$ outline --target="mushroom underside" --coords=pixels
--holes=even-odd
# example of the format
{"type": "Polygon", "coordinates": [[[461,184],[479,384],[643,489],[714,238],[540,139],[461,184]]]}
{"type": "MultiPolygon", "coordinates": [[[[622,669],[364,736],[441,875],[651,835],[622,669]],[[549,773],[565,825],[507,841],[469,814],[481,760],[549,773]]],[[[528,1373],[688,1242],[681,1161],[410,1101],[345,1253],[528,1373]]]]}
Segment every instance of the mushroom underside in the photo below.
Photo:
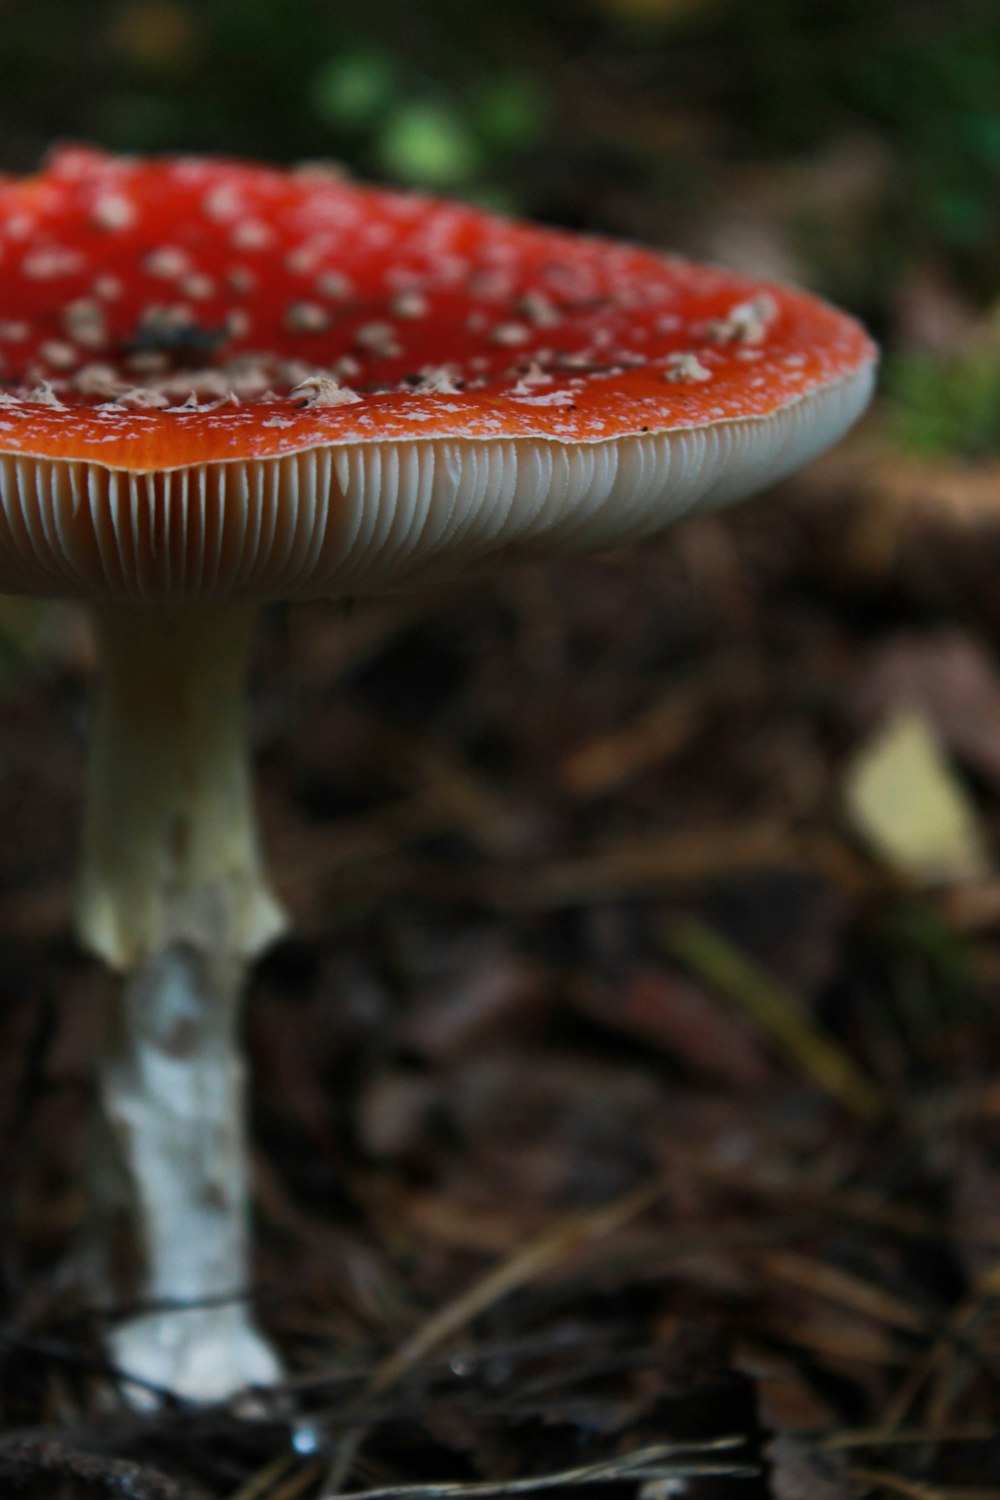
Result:
{"type": "Polygon", "coordinates": [[[447,437],[318,447],[276,458],[240,460],[137,473],[79,461],[0,454],[0,588],[7,592],[150,604],[186,604],[208,599],[290,599],[373,593],[490,567],[506,558],[598,550],[647,537],[687,512],[720,506],[785,476],[843,434],[867,403],[874,375],[869,366],[789,404],[767,417],[584,443],[506,437],[490,441],[447,437]]]}

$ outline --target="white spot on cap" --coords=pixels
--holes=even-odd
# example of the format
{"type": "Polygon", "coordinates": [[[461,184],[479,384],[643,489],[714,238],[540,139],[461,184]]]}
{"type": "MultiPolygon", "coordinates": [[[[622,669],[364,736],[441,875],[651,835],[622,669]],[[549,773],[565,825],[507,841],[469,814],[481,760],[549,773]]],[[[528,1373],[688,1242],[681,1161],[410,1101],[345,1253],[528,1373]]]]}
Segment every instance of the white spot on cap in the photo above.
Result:
{"type": "Polygon", "coordinates": [[[516,400],[521,404],[539,407],[571,407],[573,403],[573,392],[566,390],[555,390],[550,392],[538,393],[530,391],[526,393],[516,389],[511,392],[511,399],[516,400]]]}
{"type": "Polygon", "coordinates": [[[426,297],[417,290],[399,292],[390,302],[390,310],[393,315],[406,320],[425,318],[429,310],[429,305],[426,297]]]}
{"type": "Polygon", "coordinates": [[[239,339],[244,337],[250,332],[251,322],[248,312],[241,308],[235,308],[228,311],[224,319],[224,328],[228,338],[239,339]]]}
{"type": "Polygon", "coordinates": [[[291,398],[302,398],[302,405],[308,408],[317,407],[329,407],[360,402],[362,398],[348,388],[340,385],[332,376],[321,373],[309,375],[293,387],[290,393],[291,398]]]}
{"type": "Polygon", "coordinates": [[[83,366],[71,377],[70,385],[81,394],[108,398],[115,396],[125,387],[112,365],[94,362],[83,366]]]}
{"type": "Polygon", "coordinates": [[[22,273],[31,279],[54,279],[78,271],[84,264],[84,257],[76,251],[58,247],[43,247],[30,252],[22,260],[22,273]]]}
{"type": "Polygon", "coordinates": [[[160,409],[169,405],[169,398],[156,389],[148,387],[126,387],[118,392],[114,399],[117,405],[132,409],[160,409]]]}
{"type": "Polygon", "coordinates": [[[450,366],[428,366],[420,371],[420,377],[416,389],[422,392],[442,394],[459,394],[459,389],[454,382],[455,369],[450,366]]]}
{"type": "Polygon", "coordinates": [[[336,300],[346,299],[352,295],[354,289],[351,282],[343,273],[336,271],[324,271],[316,277],[315,286],[319,295],[336,300]]]}
{"type": "Polygon", "coordinates": [[[103,193],[95,200],[90,213],[91,222],[98,228],[111,232],[124,230],[132,226],[136,218],[136,210],[134,205],[128,198],[116,193],[103,193]]]}
{"type": "Polygon", "coordinates": [[[530,329],[525,324],[514,322],[509,322],[495,326],[491,331],[489,336],[491,342],[503,346],[517,346],[530,341],[531,337],[530,329]]]}
{"type": "Polygon", "coordinates": [[[168,367],[170,362],[168,357],[164,352],[157,350],[141,350],[128,356],[126,363],[131,371],[141,374],[155,374],[165,371],[168,367]]]}
{"type": "Polygon", "coordinates": [[[338,378],[343,377],[350,379],[361,374],[362,367],[358,360],[349,354],[345,354],[334,361],[330,371],[338,378]]]}
{"type": "Polygon", "coordinates": [[[326,242],[307,242],[289,251],[284,260],[285,267],[292,275],[307,275],[315,272],[322,259],[326,246],[326,242]]]}
{"type": "Polygon", "coordinates": [[[712,379],[712,371],[703,364],[693,352],[681,352],[670,355],[667,360],[667,367],[663,376],[668,381],[681,383],[690,382],[703,382],[712,379]]]}
{"type": "Polygon", "coordinates": [[[353,342],[367,353],[379,358],[393,358],[399,356],[401,352],[400,348],[394,337],[394,330],[390,324],[382,322],[371,322],[360,326],[354,331],[353,342]]]}
{"type": "Polygon", "coordinates": [[[595,363],[596,357],[595,351],[588,348],[569,352],[562,357],[562,365],[569,368],[579,368],[586,369],[595,363]]]}
{"type": "Polygon", "coordinates": [[[26,392],[24,399],[30,403],[63,409],[63,404],[59,399],[52,385],[47,380],[41,380],[37,385],[26,392]]]}
{"type": "Polygon", "coordinates": [[[74,300],[64,309],[62,322],[66,333],[70,339],[90,349],[100,348],[107,342],[108,334],[106,316],[99,302],[89,299],[84,298],[74,300]]]}
{"type": "Polygon", "coordinates": [[[222,371],[211,369],[177,371],[155,382],[153,386],[173,402],[188,402],[192,399],[225,400],[230,394],[231,384],[222,371]]]}
{"type": "Polygon", "coordinates": [[[226,222],[237,218],[242,210],[240,197],[232,184],[217,184],[205,194],[202,206],[206,217],[217,222],[226,222]]]}
{"type": "Polygon", "coordinates": [[[231,243],[234,249],[249,251],[266,249],[272,242],[274,237],[273,232],[267,224],[259,220],[247,220],[235,226],[231,235],[231,243]]]}
{"type": "Polygon", "coordinates": [[[322,333],[330,326],[331,319],[329,311],[315,303],[304,301],[299,301],[291,304],[286,310],[284,324],[287,330],[294,333],[322,333]]]}
{"type": "Polygon", "coordinates": [[[171,304],[153,304],[146,307],[142,312],[139,322],[143,331],[157,337],[163,338],[174,331],[184,331],[192,322],[192,311],[186,303],[173,303],[171,304]]]}
{"type": "Polygon", "coordinates": [[[539,385],[552,384],[553,376],[544,371],[536,361],[532,361],[526,370],[522,371],[516,385],[513,387],[512,394],[523,396],[530,393],[531,388],[539,385]]]}
{"type": "MultiPolygon", "coordinates": [[[[293,387],[317,375],[327,376],[331,372],[321,368],[313,363],[300,359],[283,359],[273,363],[264,356],[260,365],[261,369],[272,369],[278,383],[287,387],[293,387]]],[[[253,361],[253,356],[249,356],[249,360],[253,361]]]]}
{"type": "Polygon", "coordinates": [[[329,184],[342,183],[350,178],[350,170],[346,164],[333,159],[316,158],[304,160],[294,164],[292,170],[294,175],[302,180],[329,184]]]}
{"type": "Polygon", "coordinates": [[[524,294],[518,301],[518,309],[524,318],[535,327],[550,327],[560,321],[560,314],[554,303],[544,292],[533,290],[524,294]]]}
{"type": "Polygon", "coordinates": [[[194,272],[183,277],[180,282],[179,289],[186,296],[195,301],[203,301],[212,297],[215,293],[215,284],[210,277],[200,272],[194,272]]]}
{"type": "Polygon", "coordinates": [[[190,259],[186,252],[175,246],[162,246],[151,252],[145,259],[144,268],[152,276],[168,280],[181,278],[190,268],[190,259]]]}
{"type": "Polygon", "coordinates": [[[723,319],[713,321],[709,325],[709,333],[714,342],[721,344],[737,343],[742,344],[758,344],[763,342],[770,326],[777,315],[778,307],[774,297],[767,293],[762,294],[733,306],[723,319]]]}
{"type": "Polygon", "coordinates": [[[38,353],[44,361],[54,369],[66,370],[70,369],[78,363],[79,357],[78,352],[72,344],[58,340],[47,340],[40,345],[38,353]]]}
{"type": "Polygon", "coordinates": [[[206,383],[210,376],[218,375],[226,389],[220,394],[227,394],[231,391],[240,399],[251,400],[268,396],[271,379],[271,365],[250,355],[226,364],[224,377],[215,371],[206,372],[206,383]]]}

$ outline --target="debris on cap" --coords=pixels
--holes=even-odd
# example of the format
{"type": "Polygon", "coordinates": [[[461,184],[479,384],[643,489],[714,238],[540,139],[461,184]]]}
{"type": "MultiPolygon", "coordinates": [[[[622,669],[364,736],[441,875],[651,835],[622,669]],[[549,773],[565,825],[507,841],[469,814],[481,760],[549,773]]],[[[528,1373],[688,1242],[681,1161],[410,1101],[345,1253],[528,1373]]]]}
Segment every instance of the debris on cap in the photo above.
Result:
{"type": "Polygon", "coordinates": [[[321,373],[315,373],[307,376],[291,389],[289,394],[293,399],[298,396],[303,397],[302,404],[308,407],[327,407],[355,403],[362,399],[355,392],[343,386],[331,376],[321,373]]]}
{"type": "Polygon", "coordinates": [[[766,415],[871,359],[870,345],[857,325],[802,293],[759,286],[641,248],[509,221],[460,204],[357,186],[330,172],[287,172],[216,160],[119,158],[72,146],[54,153],[41,176],[0,184],[0,351],[7,403],[5,450],[89,458],[140,472],[157,465],[172,444],[177,465],[231,458],[238,450],[265,457],[320,443],[447,433],[477,438],[531,436],[590,441],[766,415]],[[551,383],[572,399],[530,409],[508,398],[527,383],[551,383]],[[94,366],[115,371],[122,390],[113,398],[87,374],[94,366]],[[343,382],[348,358],[352,396],[335,400],[326,379],[343,382]],[[449,370],[447,382],[418,376],[425,369],[449,370]],[[314,397],[303,403],[302,382],[315,377],[314,397]],[[760,354],[750,376],[740,354],[760,354]],[[275,415],[290,418],[282,428],[264,426],[275,415]]]}
{"type": "Polygon", "coordinates": [[[666,362],[666,379],[677,382],[692,381],[698,382],[710,380],[713,372],[701,362],[696,354],[689,352],[680,352],[669,355],[666,362]]]}

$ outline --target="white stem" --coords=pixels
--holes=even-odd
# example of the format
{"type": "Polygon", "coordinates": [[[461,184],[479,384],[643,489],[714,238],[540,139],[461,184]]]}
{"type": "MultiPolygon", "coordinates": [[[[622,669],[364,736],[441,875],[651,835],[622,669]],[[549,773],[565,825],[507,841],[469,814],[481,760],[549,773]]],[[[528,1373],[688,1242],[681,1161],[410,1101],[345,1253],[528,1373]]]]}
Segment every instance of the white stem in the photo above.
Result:
{"type": "Polygon", "coordinates": [[[195,1400],[223,1399],[248,1385],[273,1382],[279,1365],[240,1300],[250,1281],[249,1188],[244,1110],[244,1072],[238,1044],[240,996],[248,963],[281,930],[282,916],[262,877],[253,812],[245,724],[244,685],[251,615],[231,610],[107,611],[99,619],[105,670],[90,763],[79,920],[82,941],[125,975],[107,1014],[99,1103],[95,1182],[102,1289],[118,1300],[216,1304],[149,1312],[118,1327],[112,1340],[114,1358],[125,1372],[195,1400]]]}
{"type": "Polygon", "coordinates": [[[83,943],[120,972],[131,972],[170,941],[183,940],[212,953],[224,947],[248,960],[263,951],[284,928],[284,916],[263,877],[253,805],[246,722],[246,672],[254,613],[243,605],[173,609],[105,608],[97,613],[103,676],[88,769],[78,926],[83,943]]]}

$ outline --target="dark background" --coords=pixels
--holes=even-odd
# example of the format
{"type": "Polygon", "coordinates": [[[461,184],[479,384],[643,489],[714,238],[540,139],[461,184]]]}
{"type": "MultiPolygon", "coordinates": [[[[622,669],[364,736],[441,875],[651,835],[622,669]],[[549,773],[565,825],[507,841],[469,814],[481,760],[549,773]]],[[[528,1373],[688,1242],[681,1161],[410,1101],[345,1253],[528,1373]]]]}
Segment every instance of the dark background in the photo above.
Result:
{"type": "Polygon", "coordinates": [[[362,176],[467,196],[500,209],[640,239],[811,286],[863,316],[886,348],[880,399],[859,432],[797,479],[730,516],[694,519],[654,546],[354,609],[314,606],[267,616],[255,667],[255,735],[266,842],[297,933],[262,964],[249,1001],[262,1317],[302,1382],[297,1449],[285,1413],[247,1427],[224,1412],[136,1419],[109,1396],[96,1319],[66,1270],[85,1209],[86,1124],[102,977],[73,945],[70,902],[94,656],[84,620],[63,606],[0,600],[0,1478],[25,1475],[28,1494],[318,1496],[340,1435],[362,1418],[368,1434],[350,1484],[475,1480],[571,1469],[648,1443],[736,1434],[753,1476],[699,1480],[692,1493],[814,1500],[889,1494],[967,1500],[1000,1492],[1000,1025],[1000,685],[996,657],[1000,612],[1000,9],[994,0],[558,0],[327,5],[299,0],[8,0],[0,5],[0,167],[30,172],[54,139],[82,139],[122,151],[210,151],[270,160],[335,157],[362,176]],[[464,1293],[448,1337],[374,1399],[371,1372],[442,1307],[464,1293]],[[874,763],[883,777],[874,815],[865,777],[874,763]],[[506,1291],[480,1281],[499,1265],[511,1271],[506,1291]],[[140,1464],[126,1491],[116,1459],[140,1464]]]}

